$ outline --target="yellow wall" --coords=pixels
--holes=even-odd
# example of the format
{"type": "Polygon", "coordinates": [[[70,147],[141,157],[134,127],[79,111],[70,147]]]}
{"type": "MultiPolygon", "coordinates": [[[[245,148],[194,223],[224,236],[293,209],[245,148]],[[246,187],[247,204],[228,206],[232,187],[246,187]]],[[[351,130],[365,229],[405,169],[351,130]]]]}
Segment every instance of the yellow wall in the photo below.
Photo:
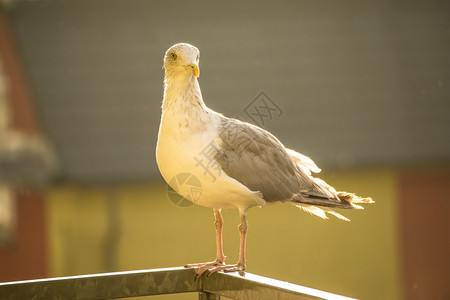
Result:
{"type": "MultiPolygon", "coordinates": [[[[353,221],[345,222],[336,219],[324,220],[309,215],[290,205],[280,204],[261,209],[255,208],[248,212],[249,230],[247,260],[249,272],[353,297],[365,299],[399,299],[399,271],[397,243],[395,175],[392,171],[377,170],[365,172],[331,173],[323,178],[339,190],[348,190],[364,196],[372,196],[376,203],[367,206],[365,211],[339,211],[353,221]]],[[[168,200],[164,184],[154,185],[146,185],[106,188],[96,187],[62,186],[54,188],[49,195],[49,210],[50,258],[52,275],[56,276],[177,266],[187,263],[200,262],[213,259],[215,255],[215,240],[212,210],[195,206],[184,208],[177,207],[168,200]],[[108,198],[116,199],[118,216],[117,223],[117,248],[106,247],[109,222],[108,213],[112,208],[106,204],[108,198]]],[[[237,261],[239,238],[236,226],[240,222],[236,211],[225,211],[224,248],[230,262],[237,261]]],[[[175,299],[197,299],[195,295],[184,295],[175,299]]],[[[150,299],[174,299],[170,297],[154,297],[150,299]]]]}

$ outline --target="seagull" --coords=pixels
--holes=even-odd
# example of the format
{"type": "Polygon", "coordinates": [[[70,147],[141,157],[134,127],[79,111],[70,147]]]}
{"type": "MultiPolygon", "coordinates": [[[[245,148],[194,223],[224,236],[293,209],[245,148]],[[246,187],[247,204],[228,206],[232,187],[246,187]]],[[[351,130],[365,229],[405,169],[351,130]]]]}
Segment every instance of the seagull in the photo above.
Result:
{"type": "Polygon", "coordinates": [[[358,203],[373,203],[372,198],[363,198],[347,192],[338,192],[324,181],[312,176],[312,172],[317,173],[321,171],[312,159],[286,147],[271,133],[255,125],[225,116],[208,108],[204,103],[198,80],[200,74],[199,63],[200,52],[196,47],[186,43],[177,43],[165,52],[164,61],[165,76],[161,119],[156,150],[156,159],[162,178],[180,195],[198,205],[214,209],[217,253],[214,261],[205,263],[187,264],[187,268],[194,268],[198,276],[208,271],[208,276],[219,271],[242,273],[246,267],[247,210],[252,207],[261,207],[276,203],[289,203],[309,213],[325,219],[328,213],[346,221],[350,221],[332,208],[349,209],[364,209],[358,203]],[[240,216],[240,223],[238,227],[240,235],[239,261],[235,264],[224,264],[227,258],[224,254],[222,236],[223,221],[221,213],[222,209],[237,209],[240,216]],[[184,179],[188,181],[194,179],[201,184],[180,184],[180,180],[173,180],[182,174],[190,174],[184,179]]]}

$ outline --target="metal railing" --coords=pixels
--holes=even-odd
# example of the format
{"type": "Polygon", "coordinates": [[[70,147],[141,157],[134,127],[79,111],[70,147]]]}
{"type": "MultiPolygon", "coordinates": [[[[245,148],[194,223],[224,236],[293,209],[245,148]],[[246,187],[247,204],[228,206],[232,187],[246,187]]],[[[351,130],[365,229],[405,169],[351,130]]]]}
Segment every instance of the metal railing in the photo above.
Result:
{"type": "Polygon", "coordinates": [[[44,299],[77,299],[81,300],[112,299],[167,294],[197,292],[201,300],[218,299],[222,296],[234,299],[258,299],[263,300],[284,299],[288,300],[295,299],[352,299],[346,297],[298,285],[252,274],[247,272],[242,276],[235,273],[225,273],[219,272],[210,276],[203,275],[197,279],[193,269],[179,267],[173,268],[156,269],[133,271],[96,274],[21,281],[0,283],[0,298],[7,300],[31,299],[35,300],[44,299]]]}

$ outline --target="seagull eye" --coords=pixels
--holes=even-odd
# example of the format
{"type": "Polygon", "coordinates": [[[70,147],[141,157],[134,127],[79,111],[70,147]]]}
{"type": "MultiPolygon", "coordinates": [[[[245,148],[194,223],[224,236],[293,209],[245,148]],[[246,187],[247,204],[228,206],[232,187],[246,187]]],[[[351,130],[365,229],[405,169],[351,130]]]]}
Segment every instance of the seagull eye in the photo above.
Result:
{"type": "Polygon", "coordinates": [[[196,60],[198,61],[199,60],[199,56],[198,54],[196,60]]]}
{"type": "Polygon", "coordinates": [[[173,60],[176,60],[177,59],[177,55],[175,53],[171,53],[170,56],[173,60]]]}

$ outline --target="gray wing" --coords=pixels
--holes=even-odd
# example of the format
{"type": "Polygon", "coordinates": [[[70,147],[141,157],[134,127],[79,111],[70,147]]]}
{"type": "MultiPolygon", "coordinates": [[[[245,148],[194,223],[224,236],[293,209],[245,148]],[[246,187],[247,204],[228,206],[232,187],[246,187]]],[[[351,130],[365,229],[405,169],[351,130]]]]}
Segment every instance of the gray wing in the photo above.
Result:
{"type": "Polygon", "coordinates": [[[260,191],[266,201],[270,202],[290,200],[296,194],[302,190],[306,191],[314,188],[314,185],[308,175],[302,171],[287,152],[285,148],[278,139],[268,132],[256,126],[233,119],[223,118],[219,134],[221,145],[215,157],[226,174],[235,179],[253,191],[260,191]]]}

